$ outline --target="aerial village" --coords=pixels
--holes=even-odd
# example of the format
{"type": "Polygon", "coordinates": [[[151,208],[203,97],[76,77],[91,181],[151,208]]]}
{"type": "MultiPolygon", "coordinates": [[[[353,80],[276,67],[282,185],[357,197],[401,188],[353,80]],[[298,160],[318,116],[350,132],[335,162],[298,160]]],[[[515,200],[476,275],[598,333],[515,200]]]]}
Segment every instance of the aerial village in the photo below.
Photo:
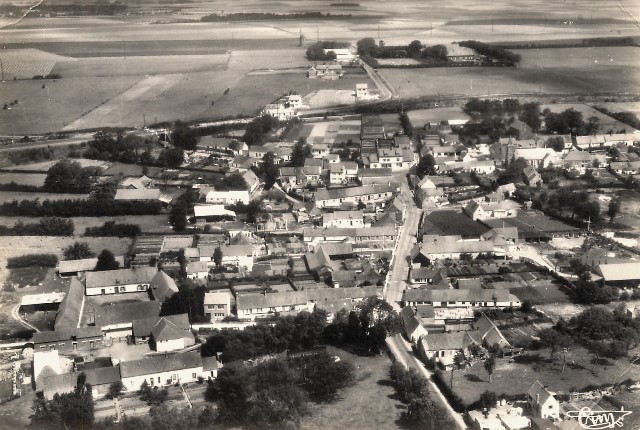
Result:
{"type": "MultiPolygon", "coordinates": [[[[120,234],[130,245],[123,251],[97,250],[89,257],[78,255],[57,261],[51,275],[59,290],[22,295],[15,317],[34,328],[30,337],[7,348],[6,400],[34,391],[47,400],[75,390],[80,372],[90,385],[97,412],[103,417],[145,413],[149,406],[138,400],[139,390],[171,387],[170,401],[183,405],[204,404],[206,387],[227,365],[255,362],[224,351],[209,337],[223,332],[238,333],[259,326],[273,326],[282,318],[321,312],[327,326],[361,312],[365,303],[386,302],[397,321],[397,330],[385,332],[387,350],[401,363],[416,359],[466,427],[480,429],[577,428],[576,413],[590,398],[638,389],[638,377],[640,250],[637,239],[616,228],[623,192],[637,186],[640,169],[640,132],[629,128],[581,135],[549,131],[553,114],[534,106],[525,109],[513,100],[472,100],[460,109],[430,109],[392,114],[304,115],[302,97],[292,92],[264,107],[262,115],[240,129],[223,126],[184,145],[185,129],[131,131],[162,151],[183,145],[178,161],[162,169],[146,168],[139,174],[97,174],[93,185],[112,183],[112,205],[152,206],[162,225],[120,234]],[[481,115],[499,115],[509,121],[509,135],[496,138],[486,131],[468,132],[481,115]],[[633,365],[625,384],[610,384],[611,373],[627,367],[633,365]],[[538,123],[533,127],[522,118],[533,109],[538,123]],[[587,329],[594,332],[588,343],[580,335],[587,329]],[[514,393],[515,380],[527,386],[514,393]],[[441,119],[425,120],[433,110],[441,119]],[[564,312],[579,303],[578,313],[564,312]]],[[[308,79],[344,79],[341,61],[313,66],[308,79]]],[[[355,103],[378,96],[364,83],[350,91],[355,103]]],[[[106,133],[94,136],[94,145],[123,138],[106,133]]],[[[21,210],[17,204],[3,208],[3,214],[21,210]]],[[[112,221],[109,228],[125,230],[127,225],[112,221]]],[[[152,212],[131,212],[144,217],[152,212]]],[[[268,353],[254,360],[268,360],[268,353]]]]}

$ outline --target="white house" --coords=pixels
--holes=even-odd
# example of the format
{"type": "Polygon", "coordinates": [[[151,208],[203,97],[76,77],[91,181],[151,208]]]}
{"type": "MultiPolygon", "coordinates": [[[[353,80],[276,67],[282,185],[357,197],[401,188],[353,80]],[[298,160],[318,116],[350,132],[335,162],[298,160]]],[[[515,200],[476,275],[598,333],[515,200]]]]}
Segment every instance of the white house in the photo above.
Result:
{"type": "Polygon", "coordinates": [[[365,227],[364,220],[364,215],[362,210],[353,210],[351,211],[338,211],[331,213],[327,213],[323,214],[323,228],[331,227],[342,228],[361,228],[365,227]]]}
{"type": "Polygon", "coordinates": [[[538,380],[529,389],[527,392],[527,404],[529,409],[534,416],[542,418],[546,418],[559,419],[559,403],[552,393],[545,388],[538,380]]]}
{"type": "Polygon", "coordinates": [[[214,291],[205,293],[204,300],[204,310],[205,316],[214,321],[223,319],[231,314],[231,295],[229,291],[225,290],[223,291],[214,291]]]}
{"type": "Polygon", "coordinates": [[[405,306],[400,312],[401,322],[403,327],[405,331],[406,336],[412,343],[417,341],[423,336],[427,335],[427,331],[422,325],[420,320],[417,316],[413,308],[409,306],[405,306]]]}
{"type": "Polygon", "coordinates": [[[209,269],[209,262],[205,261],[192,261],[187,263],[186,270],[188,280],[189,279],[205,279],[208,277],[209,269]]]}
{"type": "Polygon", "coordinates": [[[516,148],[514,155],[514,159],[523,158],[529,166],[536,168],[545,168],[551,165],[558,165],[560,161],[558,154],[551,148],[516,148]]]}
{"type": "Polygon", "coordinates": [[[206,203],[211,204],[215,204],[230,205],[238,203],[248,204],[250,200],[249,191],[247,190],[235,190],[221,191],[211,190],[206,193],[205,199],[206,203]]]}
{"type": "Polygon", "coordinates": [[[220,247],[222,254],[222,265],[238,267],[239,270],[244,271],[251,271],[253,268],[253,245],[225,245],[220,247]]]}
{"type": "Polygon", "coordinates": [[[152,280],[158,271],[156,267],[139,267],[138,268],[111,270],[107,271],[87,272],[85,282],[85,295],[95,295],[114,294],[147,291],[152,280]]]}
{"type": "Polygon", "coordinates": [[[521,303],[518,298],[507,290],[469,289],[465,290],[447,289],[440,290],[420,289],[412,289],[404,291],[403,300],[407,306],[426,305],[431,305],[435,308],[445,307],[450,308],[507,308],[511,307],[516,308],[520,307],[521,303]]]}
{"type": "Polygon", "coordinates": [[[183,321],[177,321],[176,319],[160,318],[151,331],[150,345],[156,352],[164,352],[181,350],[196,343],[194,337],[191,332],[187,315],[185,313],[183,321]]]}
{"type": "Polygon", "coordinates": [[[224,204],[219,204],[215,205],[194,205],[194,215],[196,219],[218,218],[222,217],[234,219],[236,218],[235,212],[225,209],[224,204]]]}
{"type": "Polygon", "coordinates": [[[366,186],[357,187],[334,189],[329,190],[323,189],[318,190],[314,195],[314,198],[317,208],[341,208],[346,202],[357,206],[360,201],[368,206],[380,206],[393,197],[394,187],[383,185],[368,185],[366,186]]]}
{"type": "Polygon", "coordinates": [[[124,387],[129,391],[134,391],[139,390],[142,383],[146,381],[151,386],[165,386],[177,383],[196,382],[199,376],[204,376],[203,361],[199,351],[190,351],[183,353],[164,354],[153,356],[149,356],[142,359],[129,361],[124,361],[120,363],[120,369],[121,377],[124,387]]]}

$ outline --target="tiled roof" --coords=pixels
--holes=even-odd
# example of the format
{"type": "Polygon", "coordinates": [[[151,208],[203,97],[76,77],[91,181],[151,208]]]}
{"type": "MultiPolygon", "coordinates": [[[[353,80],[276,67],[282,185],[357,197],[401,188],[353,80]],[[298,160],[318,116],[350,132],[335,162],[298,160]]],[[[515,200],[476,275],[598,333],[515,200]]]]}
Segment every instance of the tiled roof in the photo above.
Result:
{"type": "Polygon", "coordinates": [[[151,279],[150,285],[150,289],[153,296],[155,300],[162,302],[167,298],[172,296],[174,293],[178,292],[177,283],[167,274],[161,270],[151,279]]]}
{"type": "Polygon", "coordinates": [[[136,284],[149,283],[157,272],[157,268],[153,267],[140,267],[136,268],[111,270],[94,272],[87,272],[85,284],[87,288],[92,288],[114,286],[119,285],[136,284]]]}
{"type": "Polygon", "coordinates": [[[117,189],[114,199],[117,200],[156,200],[160,197],[161,191],[158,189],[117,189]]]}
{"type": "Polygon", "coordinates": [[[74,329],[79,326],[80,321],[82,305],[84,298],[84,287],[80,281],[76,278],[72,278],[70,285],[69,291],[59,306],[58,312],[56,315],[54,326],[55,330],[62,329],[74,329]]]}
{"type": "Polygon", "coordinates": [[[146,357],[143,359],[121,362],[120,366],[122,378],[126,378],[181,370],[188,369],[194,369],[202,367],[203,363],[199,351],[191,351],[183,353],[166,354],[146,357]]]}

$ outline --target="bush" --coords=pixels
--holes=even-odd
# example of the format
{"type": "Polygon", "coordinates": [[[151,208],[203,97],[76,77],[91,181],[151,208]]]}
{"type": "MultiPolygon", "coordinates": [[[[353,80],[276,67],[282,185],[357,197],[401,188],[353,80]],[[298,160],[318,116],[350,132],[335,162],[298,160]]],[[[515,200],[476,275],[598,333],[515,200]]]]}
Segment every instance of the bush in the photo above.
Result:
{"type": "Polygon", "coordinates": [[[158,215],[163,207],[160,201],[118,201],[111,199],[90,199],[88,200],[56,200],[58,201],[45,200],[41,202],[27,200],[7,202],[0,206],[0,216],[50,217],[107,216],[130,215],[158,215]]]}
{"type": "Polygon", "coordinates": [[[85,231],[85,236],[96,237],[134,237],[140,234],[141,230],[139,225],[135,224],[117,224],[113,221],[108,221],[99,227],[88,227],[85,231]]]}
{"type": "Polygon", "coordinates": [[[449,386],[442,372],[437,370],[432,374],[432,379],[438,387],[453,409],[457,412],[463,413],[467,410],[467,406],[459,395],[456,394],[449,386]]]}
{"type": "Polygon", "coordinates": [[[7,268],[39,267],[55,267],[58,261],[57,255],[52,254],[32,254],[30,255],[21,256],[17,257],[9,258],[7,262],[7,268]]]}

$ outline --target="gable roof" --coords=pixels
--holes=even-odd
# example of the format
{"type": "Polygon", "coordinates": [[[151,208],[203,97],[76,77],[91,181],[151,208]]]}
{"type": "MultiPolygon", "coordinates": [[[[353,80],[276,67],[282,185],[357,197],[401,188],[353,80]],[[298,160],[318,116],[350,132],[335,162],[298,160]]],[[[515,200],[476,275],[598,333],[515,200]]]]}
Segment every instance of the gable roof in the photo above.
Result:
{"type": "Polygon", "coordinates": [[[425,351],[434,351],[453,350],[464,349],[475,341],[465,332],[450,332],[440,333],[434,332],[422,337],[422,344],[425,351]]]}
{"type": "Polygon", "coordinates": [[[376,295],[376,289],[374,285],[368,287],[364,287],[313,289],[280,293],[252,294],[243,294],[238,296],[236,300],[236,305],[238,310],[247,310],[259,308],[266,308],[283,306],[302,305],[311,302],[315,302],[320,305],[322,302],[334,300],[363,298],[376,295]]]}
{"type": "MultiPolygon", "coordinates": [[[[85,272],[94,270],[98,262],[98,257],[94,258],[90,258],[75,260],[64,260],[58,262],[58,273],[66,273],[85,272]]],[[[118,256],[114,258],[119,262],[121,267],[124,266],[124,256],[118,256]]]]}
{"type": "Polygon", "coordinates": [[[190,324],[188,318],[188,314],[184,314],[180,314],[161,317],[153,316],[155,317],[144,318],[133,320],[132,325],[132,329],[134,337],[146,337],[150,335],[154,329],[162,320],[166,320],[170,322],[175,326],[183,330],[190,330],[190,324]]]}
{"type": "Polygon", "coordinates": [[[538,395],[539,397],[539,404],[544,404],[549,398],[553,398],[555,401],[555,397],[540,383],[537,379],[527,391],[528,396],[529,396],[538,402],[538,395]]]}
{"type": "Polygon", "coordinates": [[[157,301],[146,301],[144,302],[122,302],[111,305],[96,307],[95,316],[95,326],[102,327],[117,324],[131,323],[137,318],[143,315],[151,317],[159,315],[161,304],[157,301]]]}
{"type": "Polygon", "coordinates": [[[174,293],[178,292],[178,288],[176,282],[167,274],[161,270],[151,279],[150,286],[150,290],[155,300],[162,302],[167,298],[172,296],[174,293]]]}
{"type": "Polygon", "coordinates": [[[417,329],[421,327],[421,321],[417,318],[415,312],[410,306],[406,306],[401,310],[400,315],[401,319],[406,332],[409,335],[413,334],[417,329]]]}
{"type": "Polygon", "coordinates": [[[84,300],[84,287],[80,281],[76,278],[72,278],[69,290],[64,299],[62,300],[55,318],[54,327],[56,330],[61,329],[74,329],[78,327],[80,323],[82,304],[84,300]]]}
{"type": "Polygon", "coordinates": [[[158,271],[156,267],[139,267],[137,268],[112,270],[93,272],[87,272],[86,275],[85,284],[87,288],[94,288],[133,284],[145,284],[150,282],[158,271]]]}
{"type": "Polygon", "coordinates": [[[491,302],[496,301],[501,302],[519,302],[518,298],[507,290],[479,289],[468,289],[464,290],[446,289],[411,289],[404,292],[403,300],[406,302],[443,302],[456,301],[491,302]]]}
{"type": "Polygon", "coordinates": [[[365,186],[345,188],[329,189],[319,189],[314,195],[315,201],[328,200],[362,196],[376,194],[392,193],[396,190],[394,187],[387,185],[365,185],[365,186]]]}
{"type": "Polygon", "coordinates": [[[189,352],[149,356],[139,360],[125,361],[120,363],[120,371],[122,378],[127,378],[152,374],[156,374],[187,369],[194,369],[202,367],[202,360],[199,351],[189,351],[189,352]]]}
{"type": "Polygon", "coordinates": [[[175,323],[171,320],[165,317],[161,317],[151,331],[152,336],[156,342],[166,341],[176,339],[186,338],[192,337],[189,327],[187,314],[182,314],[177,316],[181,318],[175,318],[175,323]],[[185,329],[183,325],[185,317],[187,320],[187,328],[185,329]]]}
{"type": "Polygon", "coordinates": [[[621,263],[601,264],[596,267],[596,272],[605,279],[605,282],[610,282],[632,280],[640,280],[640,262],[637,261],[631,262],[621,263]]]}

